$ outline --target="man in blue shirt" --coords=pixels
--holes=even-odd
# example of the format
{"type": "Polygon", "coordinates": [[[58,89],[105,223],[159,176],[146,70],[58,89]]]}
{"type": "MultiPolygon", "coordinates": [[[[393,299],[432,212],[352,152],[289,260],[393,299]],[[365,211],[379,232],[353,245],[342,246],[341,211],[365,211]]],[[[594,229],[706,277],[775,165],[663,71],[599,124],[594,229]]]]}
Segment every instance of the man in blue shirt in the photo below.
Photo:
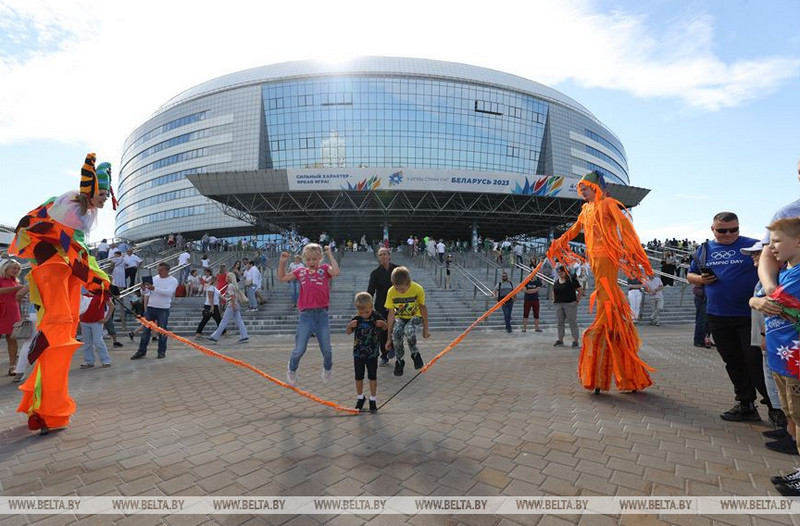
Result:
{"type": "Polygon", "coordinates": [[[715,240],[707,242],[707,250],[698,249],[698,254],[705,252],[704,261],[697,257],[693,258],[687,278],[691,284],[704,286],[707,302],[708,323],[718,351],[724,362],[735,391],[736,406],[720,415],[722,419],[730,421],[759,421],[760,417],[755,406],[756,390],[766,394],[761,351],[750,346],[750,315],[749,301],[758,278],[757,272],[749,258],[741,254],[740,249],[752,246],[757,240],[739,235],[739,219],[733,212],[722,212],[714,216],[711,229],[715,240]]]}

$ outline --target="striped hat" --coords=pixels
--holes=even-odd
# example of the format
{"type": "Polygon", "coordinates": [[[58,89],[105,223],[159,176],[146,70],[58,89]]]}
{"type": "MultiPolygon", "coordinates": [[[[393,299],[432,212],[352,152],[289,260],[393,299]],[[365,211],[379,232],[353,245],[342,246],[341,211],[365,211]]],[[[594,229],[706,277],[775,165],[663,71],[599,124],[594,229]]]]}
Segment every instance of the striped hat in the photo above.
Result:
{"type": "Polygon", "coordinates": [[[95,168],[96,157],[96,153],[89,153],[86,157],[81,173],[80,192],[85,195],[90,199],[94,198],[100,190],[107,190],[111,196],[113,209],[116,210],[117,204],[111,184],[111,164],[107,162],[103,162],[95,168]]]}

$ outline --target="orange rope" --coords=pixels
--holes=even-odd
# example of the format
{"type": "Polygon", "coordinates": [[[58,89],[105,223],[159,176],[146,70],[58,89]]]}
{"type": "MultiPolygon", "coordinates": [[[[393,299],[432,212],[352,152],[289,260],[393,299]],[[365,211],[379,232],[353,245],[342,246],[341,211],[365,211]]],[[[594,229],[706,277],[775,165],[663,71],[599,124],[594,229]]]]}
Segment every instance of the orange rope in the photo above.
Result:
{"type": "Polygon", "coordinates": [[[488,310],[477,319],[465,330],[424,366],[419,373],[424,373],[443,356],[449,352],[459,344],[479,323],[483,321],[494,312],[500,308],[520,291],[524,288],[527,283],[536,276],[544,261],[542,261],[523,281],[501,300],[497,302],[488,310]]]}
{"type": "Polygon", "coordinates": [[[244,361],[240,360],[218,353],[180,336],[161,328],[153,322],[137,315],[137,320],[144,326],[149,328],[153,331],[163,334],[197,350],[204,354],[221,360],[236,366],[249,370],[282,387],[292,390],[298,394],[318,403],[332,408],[336,410],[352,414],[360,414],[359,410],[344,407],[334,402],[322,399],[312,394],[290,385],[275,378],[244,361]]]}

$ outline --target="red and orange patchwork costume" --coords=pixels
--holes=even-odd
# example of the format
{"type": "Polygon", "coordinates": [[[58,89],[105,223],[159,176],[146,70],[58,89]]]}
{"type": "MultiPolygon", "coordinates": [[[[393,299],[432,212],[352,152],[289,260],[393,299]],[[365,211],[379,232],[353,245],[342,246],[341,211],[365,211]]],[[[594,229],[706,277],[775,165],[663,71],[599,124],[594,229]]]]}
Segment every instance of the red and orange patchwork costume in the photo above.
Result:
{"type": "Polygon", "coordinates": [[[76,406],[68,391],[68,378],[72,355],[81,344],[75,338],[79,322],[80,296],[82,287],[92,293],[101,293],[110,287],[109,278],[99,267],[84,242],[84,233],[90,229],[96,219],[97,209],[91,207],[83,213],[79,200],[90,201],[101,190],[110,192],[110,165],[104,162],[95,170],[96,155],[88,154],[82,170],[80,192],[71,192],[49,200],[23,217],[17,226],[16,235],[9,248],[9,254],[28,260],[33,267],[28,277],[31,300],[37,311],[37,332],[31,345],[28,359],[34,366],[31,375],[20,387],[23,392],[23,398],[17,410],[28,414],[28,426],[30,430],[61,428],[67,426],[76,406]]]}

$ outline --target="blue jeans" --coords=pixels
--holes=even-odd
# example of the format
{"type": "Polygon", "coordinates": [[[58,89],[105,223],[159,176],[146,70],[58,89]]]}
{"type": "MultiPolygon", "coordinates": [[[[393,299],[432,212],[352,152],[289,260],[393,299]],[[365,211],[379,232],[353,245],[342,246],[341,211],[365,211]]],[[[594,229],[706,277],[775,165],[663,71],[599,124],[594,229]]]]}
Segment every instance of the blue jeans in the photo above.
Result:
{"type": "Polygon", "coordinates": [[[511,324],[511,320],[513,305],[513,301],[509,300],[509,301],[503,304],[501,308],[504,316],[505,326],[507,331],[510,331],[512,329],[511,324]]]}
{"type": "Polygon", "coordinates": [[[101,363],[106,364],[111,364],[111,358],[102,337],[103,327],[102,322],[90,323],[85,323],[81,322],[80,324],[83,343],[84,363],[94,365],[95,361],[94,350],[96,350],[101,363]]]}
{"type": "Polygon", "coordinates": [[[291,296],[292,298],[292,303],[296,306],[299,298],[300,288],[300,284],[297,280],[293,280],[289,282],[291,296]]]}
{"type": "Polygon", "coordinates": [[[246,287],[246,292],[248,299],[250,309],[258,309],[258,304],[256,298],[256,289],[255,285],[251,285],[246,287]]]}
{"type": "Polygon", "coordinates": [[[179,285],[184,285],[188,279],[190,275],[191,271],[191,265],[187,265],[187,266],[181,269],[180,274],[179,285]]]}
{"type": "Polygon", "coordinates": [[[312,332],[315,334],[323,357],[323,365],[325,370],[330,370],[332,367],[332,352],[330,336],[330,329],[328,309],[306,309],[299,312],[298,325],[295,340],[295,346],[289,362],[289,369],[292,371],[297,371],[300,360],[306,351],[309,338],[312,332]]]}
{"type": "Polygon", "coordinates": [[[235,310],[229,306],[225,310],[222,319],[214,333],[210,337],[216,340],[220,337],[231,319],[234,319],[237,325],[239,331],[240,339],[247,338],[249,337],[241,316],[241,306],[235,310]]]}
{"type": "MultiPolygon", "coordinates": [[[[157,308],[148,306],[144,316],[145,320],[153,321],[161,328],[166,330],[170,311],[168,308],[157,308]]],[[[151,329],[146,326],[143,330],[137,353],[142,354],[146,354],[148,344],[151,338],[151,329]]],[[[162,355],[166,353],[167,337],[163,334],[159,333],[158,348],[158,354],[162,355]]]]}
{"type": "Polygon", "coordinates": [[[694,300],[696,311],[694,335],[694,343],[696,344],[703,345],[708,334],[706,310],[706,300],[705,296],[699,296],[695,295],[694,300]]]}

